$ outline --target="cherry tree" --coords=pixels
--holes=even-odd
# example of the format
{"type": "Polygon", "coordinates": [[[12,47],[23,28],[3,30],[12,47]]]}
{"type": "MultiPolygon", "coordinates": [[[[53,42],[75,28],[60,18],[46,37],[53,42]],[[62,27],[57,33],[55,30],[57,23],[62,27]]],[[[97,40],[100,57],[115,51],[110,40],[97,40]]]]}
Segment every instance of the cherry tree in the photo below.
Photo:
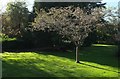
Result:
{"type": "Polygon", "coordinates": [[[39,10],[41,11],[37,13],[37,17],[35,19],[33,23],[33,26],[34,30],[52,31],[54,31],[63,36],[63,39],[65,36],[69,40],[75,44],[76,48],[76,62],[79,63],[78,54],[79,56],[78,51],[79,47],[82,46],[83,43],[85,39],[91,31],[92,32],[96,27],[97,26],[101,26],[102,24],[100,19],[102,18],[104,14],[101,8],[95,8],[90,11],[92,12],[86,12],[82,9],[78,7],[72,7],[70,6],[68,7],[52,8],[47,11],[47,12],[43,9],[39,10]]]}

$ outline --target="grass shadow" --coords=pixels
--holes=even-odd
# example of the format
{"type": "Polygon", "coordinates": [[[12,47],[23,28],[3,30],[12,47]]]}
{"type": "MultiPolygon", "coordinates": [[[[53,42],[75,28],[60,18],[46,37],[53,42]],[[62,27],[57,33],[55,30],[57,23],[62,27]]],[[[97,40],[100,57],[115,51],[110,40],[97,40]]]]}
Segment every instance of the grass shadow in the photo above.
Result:
{"type": "Polygon", "coordinates": [[[3,74],[2,73],[3,77],[18,77],[16,78],[21,77],[27,77],[25,78],[30,77],[30,78],[33,77],[48,77],[53,76],[54,77],[56,76],[51,73],[49,73],[43,70],[39,69],[36,67],[27,63],[23,63],[17,62],[18,63],[14,62],[10,62],[4,61],[2,62],[3,68],[2,72],[3,74]],[[5,73],[6,72],[8,73],[5,73]]]}
{"type": "MultiPolygon", "coordinates": [[[[95,45],[91,47],[83,47],[83,48],[79,50],[79,59],[80,61],[84,61],[96,63],[102,65],[110,66],[118,68],[119,67],[118,63],[118,59],[119,58],[115,57],[115,53],[117,49],[117,47],[113,45],[99,45],[95,46],[95,45]]],[[[54,51],[43,49],[45,50],[39,49],[34,49],[30,50],[23,50],[13,51],[18,53],[21,52],[35,52],[39,54],[48,55],[52,55],[62,57],[68,58],[72,60],[75,60],[75,52],[70,50],[65,52],[54,50],[54,51]]]]}
{"type": "MultiPolygon", "coordinates": [[[[118,68],[119,67],[118,63],[119,65],[119,60],[118,59],[115,55],[116,50],[117,50],[116,46],[94,46],[90,47],[84,48],[83,49],[79,51],[79,59],[80,61],[84,61],[96,63],[98,64],[110,66],[118,68]]],[[[61,57],[69,58],[70,59],[75,60],[75,52],[74,51],[68,52],[56,52],[54,51],[50,52],[43,51],[39,52],[36,53],[40,53],[46,55],[53,55],[61,57]]]]}
{"type": "Polygon", "coordinates": [[[116,71],[110,70],[105,68],[99,67],[93,65],[87,64],[83,62],[78,63],[86,66],[89,66],[95,68],[104,70],[109,71],[115,72],[116,73],[120,73],[118,70],[118,72],[116,71]]]}

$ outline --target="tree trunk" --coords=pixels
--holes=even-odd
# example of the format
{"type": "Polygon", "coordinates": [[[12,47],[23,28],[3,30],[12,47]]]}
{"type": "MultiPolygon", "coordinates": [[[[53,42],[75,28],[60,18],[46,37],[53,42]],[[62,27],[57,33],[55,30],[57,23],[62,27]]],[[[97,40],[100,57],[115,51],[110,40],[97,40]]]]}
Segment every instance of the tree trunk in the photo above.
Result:
{"type": "Polygon", "coordinates": [[[78,57],[78,46],[76,46],[76,63],[80,63],[78,57]]]}

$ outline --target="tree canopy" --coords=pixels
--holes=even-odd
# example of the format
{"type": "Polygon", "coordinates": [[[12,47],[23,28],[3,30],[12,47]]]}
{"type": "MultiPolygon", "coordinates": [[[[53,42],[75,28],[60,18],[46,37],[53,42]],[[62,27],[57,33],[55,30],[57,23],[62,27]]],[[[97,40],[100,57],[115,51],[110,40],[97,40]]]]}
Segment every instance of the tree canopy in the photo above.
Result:
{"type": "Polygon", "coordinates": [[[12,35],[16,35],[20,36],[25,29],[26,26],[27,28],[28,24],[28,20],[29,12],[27,8],[25,7],[27,7],[25,2],[11,2],[7,4],[7,8],[5,13],[2,14],[2,18],[3,16],[2,20],[3,32],[5,34],[12,35]]]}
{"type": "MultiPolygon", "coordinates": [[[[102,24],[101,18],[103,17],[104,13],[103,13],[101,8],[96,8],[92,9],[91,14],[87,14],[87,12],[85,12],[79,7],[72,7],[71,6],[67,7],[53,8],[52,8],[47,12],[43,9],[42,8],[35,19],[34,23],[33,24],[35,30],[51,31],[55,31],[56,32],[64,37],[66,37],[72,42],[76,45],[77,49],[75,50],[78,51],[78,47],[82,45],[84,41],[84,40],[88,35],[88,34],[96,28],[96,26],[101,26],[102,24]]],[[[78,62],[78,59],[75,60],[78,62]]]]}

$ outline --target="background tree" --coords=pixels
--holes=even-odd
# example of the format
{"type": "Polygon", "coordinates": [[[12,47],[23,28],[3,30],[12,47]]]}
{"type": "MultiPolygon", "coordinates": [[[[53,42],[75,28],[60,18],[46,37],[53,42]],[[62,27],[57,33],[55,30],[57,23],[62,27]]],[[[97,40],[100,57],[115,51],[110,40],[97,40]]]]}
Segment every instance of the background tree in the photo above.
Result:
{"type": "Polygon", "coordinates": [[[118,48],[117,56],[120,57],[120,6],[119,8],[115,10],[111,10],[109,14],[109,16],[112,18],[109,18],[110,22],[109,24],[113,26],[112,29],[113,27],[113,32],[112,33],[113,39],[117,42],[118,48]]]}
{"type": "Polygon", "coordinates": [[[54,31],[63,36],[63,38],[65,37],[69,40],[75,44],[76,48],[76,62],[79,63],[78,56],[78,47],[80,47],[83,43],[85,39],[92,30],[96,28],[96,25],[100,25],[101,23],[100,18],[102,18],[103,14],[102,9],[98,8],[96,8],[91,11],[91,14],[87,14],[89,13],[83,11],[81,8],[77,7],[76,8],[72,7],[68,6],[70,7],[51,8],[47,13],[44,9],[43,11],[43,9],[40,11],[35,19],[35,22],[33,24],[35,30],[52,31],[54,31]]]}
{"type": "Polygon", "coordinates": [[[57,8],[61,7],[65,7],[70,6],[79,7],[85,10],[86,8],[86,10],[90,10],[91,8],[100,7],[104,7],[105,8],[104,4],[105,6],[105,3],[100,2],[102,1],[96,2],[46,2],[42,1],[44,2],[34,2],[33,12],[35,12],[35,9],[38,11],[43,8],[43,9],[47,10],[53,7],[57,7],[57,8]]]}
{"type": "Polygon", "coordinates": [[[24,31],[25,31],[25,27],[29,26],[28,25],[28,20],[29,12],[27,8],[25,7],[27,7],[25,2],[11,2],[7,4],[7,8],[5,13],[3,15],[2,28],[3,26],[3,33],[6,34],[10,35],[21,36],[24,31]]]}
{"type": "Polygon", "coordinates": [[[119,11],[120,13],[120,8],[116,9],[118,8],[108,8],[110,9],[106,9],[106,15],[104,17],[106,21],[105,26],[105,27],[98,28],[100,29],[98,30],[105,34],[110,36],[111,38],[112,40],[113,38],[112,42],[113,40],[115,44],[115,41],[118,46],[118,49],[117,56],[120,56],[120,16],[119,11]],[[104,28],[104,29],[103,30],[103,28],[104,28]]]}

